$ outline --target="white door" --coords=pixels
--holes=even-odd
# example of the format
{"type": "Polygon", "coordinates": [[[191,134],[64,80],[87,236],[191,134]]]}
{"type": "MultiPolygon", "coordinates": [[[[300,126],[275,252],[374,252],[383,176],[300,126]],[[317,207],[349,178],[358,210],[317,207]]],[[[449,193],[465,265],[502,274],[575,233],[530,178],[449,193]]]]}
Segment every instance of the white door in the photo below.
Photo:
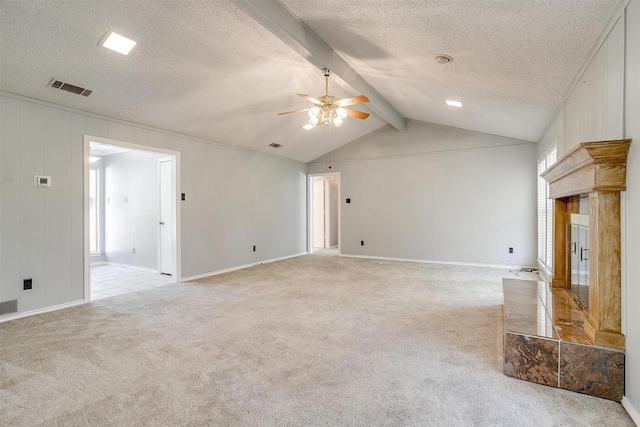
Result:
{"type": "Polygon", "coordinates": [[[314,248],[325,249],[325,232],[326,234],[325,225],[325,181],[321,179],[313,180],[313,234],[314,248]]]}
{"type": "Polygon", "coordinates": [[[160,172],[160,210],[159,208],[160,216],[159,226],[160,228],[159,249],[160,255],[160,273],[173,275],[173,245],[172,232],[173,228],[172,205],[172,164],[171,160],[163,160],[159,162],[160,172]]]}

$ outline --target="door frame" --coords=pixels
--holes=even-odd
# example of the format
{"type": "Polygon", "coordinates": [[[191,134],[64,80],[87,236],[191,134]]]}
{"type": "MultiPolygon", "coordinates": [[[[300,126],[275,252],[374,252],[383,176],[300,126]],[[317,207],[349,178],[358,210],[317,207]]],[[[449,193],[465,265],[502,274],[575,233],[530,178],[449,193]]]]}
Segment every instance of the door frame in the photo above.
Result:
{"type": "MultiPolygon", "coordinates": [[[[162,177],[161,164],[165,162],[171,162],[172,169],[173,171],[173,157],[170,156],[159,158],[157,162],[158,168],[157,167],[158,175],[158,202],[159,200],[157,222],[160,226],[161,216],[162,184],[161,186],[162,177]]],[[[162,274],[162,234],[161,227],[158,226],[158,273],[162,274]]],[[[171,265],[172,271],[171,275],[174,276],[175,266],[175,259],[174,261],[175,253],[173,247],[175,244],[172,237],[172,259],[171,265]]],[[[171,190],[172,197],[175,193],[175,181],[172,172],[171,186],[171,190]]],[[[172,218],[172,222],[176,222],[173,217],[175,209],[174,210],[175,201],[173,196],[172,199],[172,213],[171,211],[172,218]]]]}
{"type": "Polygon", "coordinates": [[[172,193],[172,212],[174,221],[173,228],[173,267],[174,275],[172,276],[172,282],[180,282],[182,278],[181,273],[181,219],[180,193],[180,152],[156,147],[137,144],[105,138],[93,136],[85,134],[83,146],[83,237],[84,244],[83,246],[84,274],[84,302],[90,302],[90,271],[89,232],[89,166],[90,148],[91,142],[107,145],[122,147],[134,151],[151,152],[161,154],[165,154],[172,159],[172,187],[174,186],[172,193]]]}
{"type": "MultiPolygon", "coordinates": [[[[341,254],[341,177],[340,172],[331,172],[327,173],[308,174],[307,193],[307,245],[307,253],[312,254],[315,252],[313,223],[313,198],[314,194],[313,181],[317,178],[322,178],[337,177],[338,181],[338,204],[337,208],[338,216],[338,254],[341,254]]],[[[329,221],[330,223],[330,215],[325,215],[325,224],[329,221]]],[[[330,244],[330,227],[328,227],[328,233],[326,233],[330,244]]]]}

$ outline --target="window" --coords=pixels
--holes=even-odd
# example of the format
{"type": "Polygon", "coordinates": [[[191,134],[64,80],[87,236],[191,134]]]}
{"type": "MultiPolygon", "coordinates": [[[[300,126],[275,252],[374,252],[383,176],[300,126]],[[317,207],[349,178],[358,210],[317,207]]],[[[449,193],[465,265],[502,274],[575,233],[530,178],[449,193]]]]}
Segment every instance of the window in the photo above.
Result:
{"type": "Polygon", "coordinates": [[[553,200],[549,199],[549,189],[548,184],[540,175],[544,172],[556,162],[557,154],[557,147],[555,142],[538,161],[538,260],[540,267],[550,274],[552,272],[553,256],[553,200]]]}
{"type": "Polygon", "coordinates": [[[89,170],[89,213],[90,253],[96,253],[100,252],[99,239],[99,173],[99,169],[92,169],[89,170]]]}

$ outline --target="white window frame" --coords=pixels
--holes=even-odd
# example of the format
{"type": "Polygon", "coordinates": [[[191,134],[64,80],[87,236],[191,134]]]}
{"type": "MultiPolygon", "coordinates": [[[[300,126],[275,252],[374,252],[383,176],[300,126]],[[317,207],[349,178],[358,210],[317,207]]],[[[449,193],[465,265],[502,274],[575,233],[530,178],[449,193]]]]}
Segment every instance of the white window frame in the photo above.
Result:
{"type": "Polygon", "coordinates": [[[555,163],[557,159],[557,141],[555,141],[538,161],[538,225],[538,262],[540,270],[550,278],[552,277],[553,265],[553,231],[554,219],[553,200],[549,198],[549,184],[540,176],[555,163]]]}

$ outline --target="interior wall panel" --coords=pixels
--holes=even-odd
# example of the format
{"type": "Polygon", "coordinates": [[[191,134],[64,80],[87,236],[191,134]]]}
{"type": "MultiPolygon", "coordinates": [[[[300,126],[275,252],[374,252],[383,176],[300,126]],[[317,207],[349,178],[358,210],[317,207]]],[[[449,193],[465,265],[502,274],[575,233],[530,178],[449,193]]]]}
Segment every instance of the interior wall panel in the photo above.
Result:
{"type": "Polygon", "coordinates": [[[623,303],[626,308],[626,325],[625,396],[623,404],[634,416],[634,421],[640,425],[640,309],[640,262],[640,183],[640,0],[632,0],[628,6],[626,12],[625,106],[625,138],[633,139],[627,161],[627,190],[624,194],[624,203],[625,207],[623,233],[623,283],[626,285],[623,290],[623,303]]]}
{"type": "Polygon", "coordinates": [[[158,220],[159,214],[158,159],[167,155],[145,152],[132,151],[103,156],[103,178],[105,187],[102,199],[104,199],[105,227],[104,256],[107,261],[122,264],[135,266],[158,271],[158,220]],[[128,202],[123,202],[125,196],[128,202]]]}
{"type": "Polygon", "coordinates": [[[272,259],[300,254],[306,252],[306,164],[220,145],[76,111],[7,94],[1,94],[0,136],[1,194],[0,215],[0,300],[20,299],[20,313],[82,300],[84,296],[84,197],[83,178],[84,156],[83,139],[85,134],[136,144],[179,151],[181,158],[181,192],[186,193],[186,200],[181,202],[182,256],[182,277],[202,275],[272,259]],[[37,174],[52,175],[52,187],[47,189],[33,187],[33,177],[37,174]],[[34,289],[22,292],[22,280],[26,277],[34,277],[34,289]]]}
{"type": "Polygon", "coordinates": [[[565,152],[582,142],[616,139],[622,138],[623,126],[624,47],[624,19],[620,19],[614,26],[609,34],[565,102],[565,152]]]}
{"type": "Polygon", "coordinates": [[[61,110],[45,108],[44,113],[45,117],[44,128],[44,157],[45,161],[43,173],[48,176],[58,177],[61,181],[52,183],[52,187],[44,189],[43,193],[45,197],[43,246],[44,250],[44,276],[46,283],[44,290],[47,304],[55,305],[60,304],[64,301],[61,294],[63,278],[62,261],[64,256],[60,250],[62,234],[62,190],[69,177],[63,178],[61,139],[61,110]]]}
{"type": "Polygon", "coordinates": [[[2,103],[0,121],[2,119],[0,148],[2,199],[0,206],[2,212],[0,216],[1,224],[0,256],[1,270],[0,301],[7,301],[20,298],[22,293],[21,272],[21,253],[20,249],[21,235],[20,219],[21,213],[21,157],[20,128],[21,104],[18,100],[2,97],[0,101],[2,103]]]}
{"type": "Polygon", "coordinates": [[[33,310],[45,304],[45,291],[46,284],[44,264],[45,256],[44,243],[45,225],[45,199],[48,188],[38,188],[33,185],[34,175],[45,175],[44,130],[45,121],[44,112],[45,108],[41,105],[26,103],[21,103],[21,110],[20,129],[21,161],[20,180],[21,186],[20,193],[21,231],[19,248],[21,255],[21,278],[31,278],[33,282],[33,290],[29,292],[23,292],[20,304],[23,310],[33,310]]]}
{"type": "MultiPolygon", "coordinates": [[[[401,132],[387,128],[329,154],[332,171],[341,173],[341,248],[343,254],[445,262],[511,266],[534,265],[536,257],[536,145],[516,140],[408,120],[406,131],[401,132]],[[509,255],[508,248],[514,247],[514,253],[509,255]]],[[[326,172],[325,156],[309,164],[309,174],[326,172]]]]}

